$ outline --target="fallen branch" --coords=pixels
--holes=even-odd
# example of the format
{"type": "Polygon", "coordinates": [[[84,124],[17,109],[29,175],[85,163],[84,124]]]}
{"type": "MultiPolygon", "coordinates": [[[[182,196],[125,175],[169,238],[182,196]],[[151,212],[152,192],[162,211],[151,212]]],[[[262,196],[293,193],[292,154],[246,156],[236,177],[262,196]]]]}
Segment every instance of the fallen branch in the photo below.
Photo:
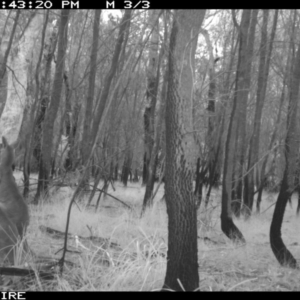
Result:
{"type": "MultiPolygon", "coordinates": [[[[102,192],[107,195],[111,197],[115,200],[121,203],[128,208],[128,209],[133,210],[133,208],[121,200],[114,196],[108,193],[101,189],[97,188],[96,190],[100,192],[102,192]]],[[[88,185],[91,187],[92,187],[92,185],[88,185]]]]}
{"type": "MultiPolygon", "coordinates": [[[[114,242],[111,242],[110,239],[101,237],[92,236],[88,237],[84,237],[80,236],[77,235],[78,238],[82,240],[86,240],[108,245],[108,247],[110,247],[118,250],[122,250],[121,246],[118,244],[114,242]]],[[[45,225],[40,225],[39,228],[41,231],[46,233],[50,235],[54,238],[64,238],[65,234],[65,233],[55,229],[49,227],[43,226],[45,225]]],[[[66,235],[70,238],[74,238],[75,235],[69,233],[66,235]]]]}
{"type": "Polygon", "coordinates": [[[55,278],[53,270],[52,270],[48,272],[40,271],[36,271],[29,269],[16,268],[8,267],[1,267],[0,270],[0,275],[13,276],[22,276],[35,277],[36,272],[38,276],[43,279],[48,280],[52,280],[55,278]]]}

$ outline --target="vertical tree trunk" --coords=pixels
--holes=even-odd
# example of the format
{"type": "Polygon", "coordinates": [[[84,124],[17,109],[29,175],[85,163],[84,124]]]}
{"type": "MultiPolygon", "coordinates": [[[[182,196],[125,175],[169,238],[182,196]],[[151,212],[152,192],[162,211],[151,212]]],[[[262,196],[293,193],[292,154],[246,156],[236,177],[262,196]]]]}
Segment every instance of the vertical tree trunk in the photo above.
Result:
{"type": "Polygon", "coordinates": [[[181,290],[196,290],[199,286],[198,260],[197,241],[197,222],[195,202],[192,190],[193,170],[196,151],[195,150],[195,143],[192,133],[192,114],[194,63],[195,52],[199,30],[205,15],[205,10],[175,10],[174,17],[170,40],[168,90],[166,108],[166,179],[165,188],[168,219],[168,228],[169,234],[168,243],[167,268],[164,289],[181,290]]]}
{"type": "Polygon", "coordinates": [[[247,208],[245,211],[246,216],[251,214],[254,200],[254,167],[257,162],[259,157],[260,137],[260,132],[262,113],[266,92],[269,71],[270,59],[272,52],[273,41],[275,36],[276,26],[277,22],[278,10],[276,10],[274,18],[273,29],[271,34],[269,46],[267,39],[267,31],[269,12],[268,10],[263,10],[263,21],[261,39],[261,49],[259,67],[257,94],[255,113],[254,120],[254,125],[253,134],[250,141],[248,172],[247,176],[245,178],[245,182],[244,203],[247,208]]]}
{"type": "MultiPolygon", "coordinates": [[[[245,84],[244,83],[246,79],[246,62],[247,40],[250,24],[251,10],[243,10],[240,26],[236,24],[239,34],[239,43],[238,60],[236,77],[235,82],[234,102],[233,107],[235,107],[236,115],[232,112],[229,124],[230,130],[232,130],[232,133],[230,133],[228,128],[227,140],[231,134],[232,143],[234,143],[231,148],[231,150],[237,153],[238,137],[238,124],[240,119],[238,114],[240,109],[240,104],[237,99],[241,98],[240,94],[245,84]]],[[[240,216],[242,199],[241,198],[241,192],[238,198],[238,183],[242,181],[237,180],[238,172],[237,167],[240,160],[236,158],[236,163],[230,161],[233,165],[229,167],[232,168],[231,175],[227,175],[232,177],[232,186],[231,197],[230,201],[232,201],[231,207],[233,212],[236,216],[240,216]]],[[[224,164],[226,164],[226,156],[225,158],[224,164]]],[[[224,176],[223,179],[224,182],[224,176]]]]}
{"type": "Polygon", "coordinates": [[[124,160],[122,171],[121,180],[125,187],[126,186],[127,186],[129,176],[130,176],[132,160],[132,153],[130,149],[128,149],[124,160]]]}
{"type": "MultiPolygon", "coordinates": [[[[290,46],[288,51],[288,55],[286,65],[286,70],[284,74],[282,92],[281,94],[279,107],[275,124],[276,124],[271,137],[268,149],[269,152],[271,152],[273,146],[277,135],[278,129],[280,122],[282,113],[282,109],[285,98],[285,93],[287,81],[288,74],[290,69],[291,59],[291,53],[292,53],[291,49],[293,46],[292,40],[294,37],[294,33],[292,33],[290,42],[290,46]]],[[[258,213],[260,210],[260,205],[262,198],[262,194],[263,190],[266,180],[266,176],[265,171],[267,163],[268,157],[265,157],[262,164],[260,175],[260,184],[257,197],[257,201],[256,208],[258,213]]],[[[275,29],[278,17],[278,10],[276,10],[273,23],[272,36],[275,29]]],[[[294,16],[295,17],[296,15],[296,10],[294,16]]]]}
{"type": "Polygon", "coordinates": [[[0,116],[1,118],[4,109],[7,97],[7,80],[6,67],[9,55],[12,45],[18,23],[19,18],[21,11],[17,10],[15,18],[14,23],[8,43],[4,56],[4,57],[1,58],[0,69],[0,87],[6,91],[1,95],[0,100],[0,116]]]}
{"type": "Polygon", "coordinates": [[[213,53],[213,48],[210,41],[209,36],[207,31],[202,30],[202,34],[205,36],[208,47],[210,59],[209,60],[209,77],[208,100],[207,110],[208,114],[208,128],[206,136],[206,144],[208,153],[206,165],[207,165],[207,180],[206,184],[208,184],[209,188],[206,195],[205,204],[207,206],[209,199],[210,192],[212,187],[215,175],[216,167],[218,159],[218,155],[219,153],[217,145],[220,135],[216,134],[216,123],[215,104],[216,90],[217,84],[215,70],[215,65],[218,58],[215,59],[213,53]]]}
{"type": "MultiPolygon", "coordinates": [[[[147,169],[148,171],[147,180],[142,210],[141,215],[144,213],[147,206],[149,207],[152,205],[154,184],[155,180],[156,173],[158,160],[158,154],[161,144],[161,139],[163,131],[163,124],[165,112],[165,103],[168,71],[165,69],[161,93],[161,98],[160,96],[161,102],[158,110],[158,114],[157,121],[155,127],[155,131],[153,131],[153,143],[151,152],[150,159],[147,169]]],[[[164,56],[165,51],[164,50],[166,46],[167,41],[168,37],[167,26],[165,26],[164,37],[164,42],[165,46],[161,46],[161,51],[159,55],[156,77],[156,83],[155,81],[156,89],[156,94],[157,92],[158,85],[160,78],[160,68],[162,60],[164,56]]],[[[154,127],[154,113],[152,119],[154,127]]]]}
{"type": "MultiPolygon", "coordinates": [[[[222,230],[230,239],[245,242],[243,235],[233,222],[231,206],[232,205],[235,213],[239,212],[240,206],[235,204],[237,200],[241,201],[241,195],[237,195],[237,199],[232,199],[236,201],[231,204],[232,196],[232,189],[232,184],[234,164],[236,157],[235,147],[239,138],[237,134],[239,132],[240,118],[239,113],[245,114],[249,87],[248,82],[249,78],[248,73],[249,64],[251,60],[249,55],[247,48],[248,44],[249,32],[251,25],[250,21],[251,11],[247,10],[244,10],[242,16],[240,28],[240,39],[239,54],[236,78],[236,83],[232,111],[230,119],[225,148],[225,155],[223,175],[223,179],[221,223],[222,230]]],[[[235,192],[242,188],[235,184],[235,192]]],[[[252,21],[253,23],[256,19],[254,14],[252,21]]]]}
{"type": "Polygon", "coordinates": [[[87,97],[86,101],[86,105],[84,121],[84,125],[82,145],[82,151],[83,165],[85,165],[87,161],[89,153],[88,152],[88,145],[90,137],[90,133],[91,117],[93,114],[93,105],[95,85],[97,66],[98,40],[99,42],[99,29],[101,10],[96,9],[94,13],[93,37],[92,50],[91,48],[90,63],[89,84],[87,97]]]}
{"type": "Polygon", "coordinates": [[[242,89],[239,94],[240,97],[238,98],[239,104],[238,117],[239,115],[238,132],[238,145],[237,152],[238,160],[237,186],[238,184],[237,195],[238,199],[244,199],[243,204],[244,203],[242,212],[247,215],[249,215],[249,209],[247,203],[245,204],[244,196],[243,191],[244,174],[246,170],[246,162],[247,144],[246,140],[247,134],[247,108],[248,100],[251,84],[251,75],[253,56],[254,47],[255,41],[255,32],[257,20],[258,10],[252,10],[251,17],[251,21],[247,38],[245,61],[245,67],[244,80],[243,84],[242,89]]]}
{"type": "Polygon", "coordinates": [[[35,136],[35,119],[39,101],[40,85],[40,67],[42,62],[42,58],[44,51],[46,31],[47,25],[48,25],[49,11],[44,14],[44,22],[42,32],[40,53],[39,54],[38,60],[36,65],[35,74],[34,73],[36,87],[33,106],[28,103],[24,110],[24,114],[21,127],[19,134],[18,140],[21,144],[24,149],[23,167],[24,185],[23,195],[26,199],[29,193],[30,178],[32,151],[32,143],[35,136]]]}
{"type": "MultiPolygon", "coordinates": [[[[81,146],[82,144],[82,164],[85,166],[87,162],[89,155],[90,128],[91,122],[91,117],[93,114],[93,108],[95,84],[97,65],[98,42],[99,40],[99,30],[101,10],[97,8],[94,12],[93,36],[93,40],[90,58],[90,66],[89,81],[88,92],[85,107],[85,111],[83,131],[83,135],[81,146]]],[[[86,178],[82,182],[82,189],[89,189],[88,180],[89,182],[89,172],[86,172],[86,178]]]]}
{"type": "Polygon", "coordinates": [[[154,141],[155,130],[154,126],[155,122],[155,111],[157,99],[158,81],[157,75],[158,75],[157,69],[159,68],[158,62],[159,60],[158,50],[159,42],[159,10],[153,10],[149,12],[149,24],[153,29],[150,40],[149,59],[148,58],[147,80],[146,103],[144,114],[144,152],[143,179],[142,183],[146,185],[149,177],[149,167],[154,141]]]}
{"type": "Polygon", "coordinates": [[[94,115],[94,119],[92,125],[91,133],[88,145],[88,149],[89,157],[92,150],[93,146],[96,142],[97,138],[98,130],[102,117],[107,101],[112,81],[118,67],[119,59],[122,48],[122,46],[125,47],[125,45],[123,45],[124,37],[127,31],[130,26],[131,16],[131,10],[126,10],[120,24],[119,34],[116,43],[111,63],[110,69],[104,80],[102,92],[96,112],[94,115]]]}
{"type": "Polygon", "coordinates": [[[243,186],[242,187],[245,160],[246,146],[246,131],[247,109],[247,104],[251,81],[251,73],[255,35],[255,26],[256,28],[258,10],[244,10],[242,16],[240,28],[240,35],[239,37],[240,41],[238,65],[238,68],[236,76],[236,88],[235,95],[237,103],[235,119],[236,117],[238,121],[236,129],[237,134],[236,139],[237,144],[236,153],[236,171],[234,175],[234,187],[236,196],[235,203],[239,205],[233,205],[234,209],[234,213],[238,216],[240,214],[243,186]]]}
{"type": "Polygon", "coordinates": [[[279,263],[283,265],[287,265],[294,268],[297,267],[297,263],[295,259],[283,242],[281,234],[281,227],[287,202],[293,191],[294,191],[295,175],[297,164],[297,159],[299,148],[299,129],[297,125],[297,120],[299,96],[300,74],[300,47],[299,45],[293,69],[289,104],[287,116],[287,133],[285,141],[285,155],[286,163],[285,170],[279,194],[275,207],[270,229],[270,242],[272,250],[279,263]]]}
{"type": "Polygon", "coordinates": [[[63,81],[64,65],[65,56],[67,45],[68,24],[69,10],[61,10],[61,17],[59,29],[59,36],[58,47],[57,62],[51,98],[50,104],[46,114],[45,119],[43,126],[42,150],[42,154],[39,172],[39,176],[37,192],[35,196],[35,203],[37,203],[39,198],[41,194],[46,192],[48,187],[49,181],[49,177],[51,166],[51,158],[53,138],[53,132],[55,119],[58,111],[61,95],[63,81]]]}

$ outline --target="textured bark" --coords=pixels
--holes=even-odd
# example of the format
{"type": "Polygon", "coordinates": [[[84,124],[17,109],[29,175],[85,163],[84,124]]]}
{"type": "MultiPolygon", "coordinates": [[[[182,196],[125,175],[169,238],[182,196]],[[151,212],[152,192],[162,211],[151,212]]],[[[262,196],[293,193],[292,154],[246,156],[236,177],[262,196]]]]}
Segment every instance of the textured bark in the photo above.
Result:
{"type": "Polygon", "coordinates": [[[297,121],[300,78],[300,47],[299,45],[297,52],[292,76],[290,96],[287,119],[287,133],[285,141],[285,152],[286,166],[280,190],[276,204],[270,229],[270,242],[273,253],[281,265],[286,265],[293,268],[297,267],[297,263],[295,259],[283,242],[281,234],[281,227],[287,202],[294,190],[295,176],[299,146],[299,129],[297,125],[297,121]]]}
{"type": "Polygon", "coordinates": [[[59,35],[58,46],[57,61],[51,97],[50,104],[46,114],[45,119],[43,126],[42,149],[42,155],[39,172],[39,178],[37,192],[35,198],[36,204],[41,194],[46,192],[48,187],[49,181],[49,177],[51,166],[51,158],[53,142],[53,135],[55,118],[56,118],[60,102],[63,80],[65,55],[67,46],[68,23],[68,19],[70,11],[68,10],[61,10],[61,17],[59,29],[59,35]]]}
{"type": "Polygon", "coordinates": [[[195,52],[199,30],[205,15],[205,10],[175,10],[174,17],[170,40],[168,89],[166,107],[166,168],[165,172],[166,176],[165,190],[168,218],[168,229],[169,233],[168,242],[167,267],[164,289],[181,290],[196,290],[199,286],[198,260],[197,245],[197,222],[195,202],[192,190],[193,168],[195,161],[195,143],[192,133],[192,114],[193,92],[194,60],[195,52]]]}

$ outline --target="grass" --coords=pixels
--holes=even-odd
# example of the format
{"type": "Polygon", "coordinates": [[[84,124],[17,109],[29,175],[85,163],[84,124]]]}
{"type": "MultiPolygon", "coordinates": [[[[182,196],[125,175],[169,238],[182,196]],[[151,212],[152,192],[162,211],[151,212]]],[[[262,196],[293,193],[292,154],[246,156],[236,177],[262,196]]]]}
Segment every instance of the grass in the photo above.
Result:
{"type": "MultiPolygon", "coordinates": [[[[21,277],[11,277],[10,282],[0,285],[0,288],[45,291],[148,291],[160,290],[163,285],[166,269],[167,243],[167,215],[164,201],[160,201],[164,192],[161,186],[155,199],[153,208],[147,210],[143,218],[139,218],[145,188],[137,183],[129,183],[127,189],[120,183],[115,183],[116,191],[109,188],[109,192],[134,208],[131,212],[121,204],[108,196],[101,200],[99,209],[95,213],[95,206],[87,207],[85,198],[72,208],[70,227],[69,232],[73,235],[68,241],[68,252],[63,276],[56,275],[55,279],[48,281],[37,279],[26,283],[21,277]],[[120,246],[108,247],[108,243],[101,243],[84,238],[92,236],[104,238],[120,246]]],[[[269,231],[274,205],[270,207],[276,200],[276,195],[264,194],[262,205],[261,214],[255,214],[247,221],[234,219],[235,223],[245,236],[247,244],[238,246],[230,242],[220,230],[220,190],[213,190],[212,201],[207,210],[198,210],[198,246],[200,290],[207,291],[281,291],[300,290],[300,278],[299,271],[281,267],[276,260],[269,245],[269,231]]],[[[60,259],[62,254],[63,238],[52,236],[40,230],[40,226],[46,226],[63,232],[65,230],[67,210],[73,192],[71,188],[65,187],[57,191],[52,191],[49,200],[42,202],[38,206],[30,205],[31,221],[27,235],[28,243],[37,256],[35,263],[30,263],[31,267],[37,268],[38,262],[44,259],[60,259]]],[[[284,242],[296,258],[300,256],[298,241],[300,223],[295,214],[296,204],[296,194],[293,199],[293,209],[288,204],[282,230],[284,242]]]]}
{"type": "MultiPolygon", "coordinates": [[[[272,205],[277,199],[277,194],[264,194],[261,211],[266,211],[260,214],[253,214],[251,218],[246,221],[241,218],[233,220],[243,234],[246,240],[246,245],[235,245],[228,240],[220,230],[220,192],[215,190],[214,201],[210,209],[210,217],[205,219],[203,210],[202,221],[200,213],[200,228],[198,235],[201,237],[199,243],[200,289],[206,291],[300,291],[300,277],[299,270],[293,270],[279,265],[270,247],[269,240],[269,233],[270,225],[274,209],[272,205]]],[[[282,231],[283,239],[286,245],[296,258],[300,256],[300,251],[298,242],[299,238],[300,225],[295,213],[296,207],[296,194],[293,197],[293,208],[288,205],[286,211],[282,231]]]]}

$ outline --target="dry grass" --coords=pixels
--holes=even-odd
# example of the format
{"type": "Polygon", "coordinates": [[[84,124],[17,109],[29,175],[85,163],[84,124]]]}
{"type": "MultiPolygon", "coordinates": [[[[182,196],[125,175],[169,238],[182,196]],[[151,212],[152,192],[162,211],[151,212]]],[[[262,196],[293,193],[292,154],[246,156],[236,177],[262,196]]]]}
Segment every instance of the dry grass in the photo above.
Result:
{"type": "MultiPolygon", "coordinates": [[[[205,211],[200,214],[199,243],[200,289],[208,291],[289,291],[300,290],[300,275],[299,270],[294,270],[280,266],[274,256],[269,244],[269,230],[274,208],[273,204],[277,199],[275,194],[265,194],[263,198],[261,214],[255,214],[247,221],[240,219],[234,221],[245,237],[246,241],[246,245],[236,245],[230,242],[222,233],[220,227],[220,192],[215,192],[213,204],[208,209],[210,217],[205,219],[205,211]]],[[[296,259],[300,256],[299,239],[300,224],[295,214],[296,206],[296,195],[293,196],[293,209],[288,205],[286,211],[282,230],[283,238],[285,243],[296,259]]]]}
{"type": "MultiPolygon", "coordinates": [[[[19,278],[13,278],[9,283],[5,282],[5,289],[40,290],[73,291],[152,291],[161,289],[165,278],[167,246],[167,218],[165,204],[161,199],[163,195],[163,188],[160,189],[155,199],[154,207],[146,212],[143,218],[139,218],[144,191],[140,184],[129,183],[127,189],[117,182],[115,192],[110,187],[109,192],[134,208],[132,213],[120,203],[109,197],[101,200],[100,208],[95,213],[95,207],[86,207],[86,198],[73,207],[69,232],[73,235],[68,241],[68,249],[67,258],[68,262],[65,267],[63,276],[57,275],[54,281],[46,281],[39,279],[26,283],[19,278]],[[120,247],[109,247],[105,244],[75,237],[89,237],[92,236],[107,238],[110,242],[117,243],[120,247]]],[[[220,227],[220,191],[213,191],[213,201],[206,211],[202,210],[198,212],[198,225],[200,289],[208,291],[228,291],[232,290],[253,291],[275,291],[300,290],[300,278],[299,271],[281,267],[276,260],[269,245],[269,229],[274,206],[267,209],[276,199],[276,195],[264,195],[261,211],[267,210],[259,215],[253,215],[249,221],[233,220],[246,237],[247,245],[233,245],[222,233],[220,227]]],[[[67,210],[73,191],[69,188],[63,188],[52,194],[49,201],[37,206],[30,205],[31,219],[27,237],[30,245],[38,257],[36,261],[43,259],[60,259],[64,240],[48,235],[39,229],[40,224],[61,231],[65,230],[67,210]]],[[[293,199],[293,210],[288,205],[282,230],[285,243],[297,259],[300,255],[299,241],[299,221],[295,215],[296,199],[293,199]]],[[[30,267],[37,267],[38,263],[30,263],[30,267]]]]}

